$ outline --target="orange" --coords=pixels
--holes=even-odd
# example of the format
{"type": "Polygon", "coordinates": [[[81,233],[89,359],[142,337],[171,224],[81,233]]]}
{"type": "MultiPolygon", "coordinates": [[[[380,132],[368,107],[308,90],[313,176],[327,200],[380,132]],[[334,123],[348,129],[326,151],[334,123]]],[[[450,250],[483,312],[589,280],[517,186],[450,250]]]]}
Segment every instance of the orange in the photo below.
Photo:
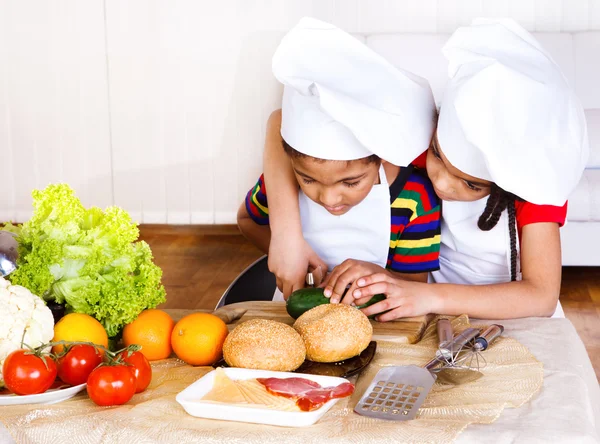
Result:
{"type": "Polygon", "coordinates": [[[219,318],[211,314],[205,313],[193,313],[182,318],[174,327],[171,337],[171,343],[174,351],[179,358],[188,364],[193,365],[210,365],[221,359],[223,344],[228,333],[227,325],[219,318]]]}
{"type": "MultiPolygon", "coordinates": [[[[76,341],[89,342],[106,347],[108,347],[108,337],[105,329],[99,321],[89,315],[80,313],[70,313],[61,318],[54,326],[54,333],[53,342],[62,341],[76,341]]],[[[64,348],[61,344],[52,348],[54,353],[60,353],[64,348]]]]}
{"type": "Polygon", "coordinates": [[[173,329],[174,323],[170,315],[161,310],[155,309],[150,309],[141,312],[133,322],[125,326],[123,332],[123,339],[125,346],[137,344],[142,347],[140,351],[149,361],[164,359],[168,358],[171,354],[172,350],[171,345],[171,333],[173,329]]]}

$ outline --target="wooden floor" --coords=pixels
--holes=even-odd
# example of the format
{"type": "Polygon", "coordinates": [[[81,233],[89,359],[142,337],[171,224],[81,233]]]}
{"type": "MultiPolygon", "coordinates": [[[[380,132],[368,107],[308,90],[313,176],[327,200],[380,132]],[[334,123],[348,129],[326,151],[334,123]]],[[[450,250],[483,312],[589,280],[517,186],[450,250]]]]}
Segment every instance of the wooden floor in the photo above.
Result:
{"type": "MultiPolygon", "coordinates": [[[[214,308],[220,297],[229,285],[241,271],[259,257],[261,253],[241,236],[235,226],[182,226],[146,225],[141,227],[141,237],[149,243],[152,248],[156,262],[163,270],[163,283],[167,291],[167,302],[162,306],[166,308],[207,309],[214,308]]],[[[600,381],[600,267],[564,267],[560,300],[568,317],[575,326],[586,347],[600,381]]]]}

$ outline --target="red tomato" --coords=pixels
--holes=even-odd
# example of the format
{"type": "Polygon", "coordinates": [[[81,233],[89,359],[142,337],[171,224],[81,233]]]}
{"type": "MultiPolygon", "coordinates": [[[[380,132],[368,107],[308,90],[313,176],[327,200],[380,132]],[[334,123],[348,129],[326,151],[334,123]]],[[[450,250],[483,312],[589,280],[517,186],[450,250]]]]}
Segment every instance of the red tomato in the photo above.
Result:
{"type": "Polygon", "coordinates": [[[146,357],[142,353],[138,351],[130,353],[125,351],[120,354],[123,358],[123,362],[130,365],[135,374],[136,380],[136,393],[143,392],[150,384],[152,377],[152,369],[146,357]]]}
{"type": "Polygon", "coordinates": [[[97,367],[93,370],[89,376],[87,382],[87,391],[89,396],[97,405],[104,406],[120,405],[129,401],[135,393],[136,387],[136,379],[133,371],[130,366],[122,365],[109,365],[97,367]]]}
{"type": "Polygon", "coordinates": [[[84,344],[74,345],[58,362],[58,377],[65,383],[75,386],[86,382],[92,370],[102,363],[102,356],[93,346],[84,344]]]}
{"type": "Polygon", "coordinates": [[[3,365],[3,377],[7,388],[14,393],[20,395],[29,395],[43,393],[54,383],[57,375],[57,367],[55,361],[49,356],[45,355],[39,357],[27,350],[21,349],[12,352],[7,357],[3,365]]]}

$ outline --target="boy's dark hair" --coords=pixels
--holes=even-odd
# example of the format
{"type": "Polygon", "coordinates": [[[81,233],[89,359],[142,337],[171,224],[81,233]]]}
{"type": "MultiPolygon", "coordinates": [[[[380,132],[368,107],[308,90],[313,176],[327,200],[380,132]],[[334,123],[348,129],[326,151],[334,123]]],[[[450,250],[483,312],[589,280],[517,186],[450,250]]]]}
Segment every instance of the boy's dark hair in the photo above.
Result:
{"type": "MultiPolygon", "coordinates": [[[[282,142],[284,150],[291,158],[306,158],[310,157],[314,159],[318,162],[325,162],[326,160],[307,155],[296,150],[292,147],[282,138],[282,142]]],[[[380,163],[381,159],[377,155],[373,154],[373,155],[366,157],[362,160],[366,161],[366,163],[380,163]]],[[[352,161],[347,161],[350,162],[352,161]]]]}
{"type": "Polygon", "coordinates": [[[515,205],[515,200],[524,200],[515,195],[506,191],[499,187],[492,182],[490,194],[487,201],[485,209],[478,221],[478,227],[484,231],[488,231],[496,226],[504,209],[508,210],[508,221],[510,238],[511,260],[511,281],[516,281],[517,274],[516,269],[517,256],[516,241],[516,228],[515,205]]]}

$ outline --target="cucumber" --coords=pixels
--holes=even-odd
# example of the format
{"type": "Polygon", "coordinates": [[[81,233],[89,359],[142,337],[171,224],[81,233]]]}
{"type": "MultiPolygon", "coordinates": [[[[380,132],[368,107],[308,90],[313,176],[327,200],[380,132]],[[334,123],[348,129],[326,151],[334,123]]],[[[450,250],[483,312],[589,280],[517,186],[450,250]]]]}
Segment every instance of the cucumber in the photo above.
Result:
{"type": "MultiPolygon", "coordinates": [[[[296,319],[302,315],[305,312],[319,305],[326,304],[330,302],[329,298],[325,297],[323,288],[313,288],[309,287],[294,291],[287,300],[286,307],[288,313],[292,318],[296,319]]],[[[387,297],[382,294],[374,295],[367,303],[356,307],[360,309],[367,307],[383,300],[387,297]]]]}
{"type": "Polygon", "coordinates": [[[291,294],[286,303],[286,309],[288,313],[292,318],[296,319],[302,315],[305,312],[319,305],[326,304],[330,302],[329,298],[325,297],[323,293],[325,289],[321,288],[315,288],[307,287],[307,288],[296,290],[291,294]]]}

